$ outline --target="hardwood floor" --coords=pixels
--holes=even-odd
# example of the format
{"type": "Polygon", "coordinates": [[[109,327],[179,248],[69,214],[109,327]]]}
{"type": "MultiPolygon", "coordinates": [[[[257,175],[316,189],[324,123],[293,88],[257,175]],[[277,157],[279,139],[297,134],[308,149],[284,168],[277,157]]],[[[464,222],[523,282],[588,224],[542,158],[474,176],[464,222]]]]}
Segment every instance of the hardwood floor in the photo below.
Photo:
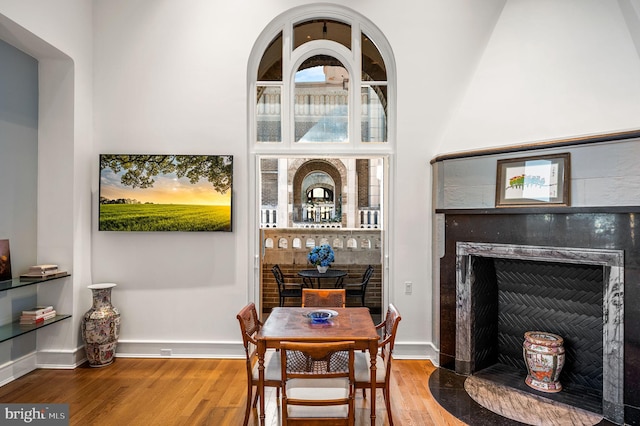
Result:
{"type": "MultiPolygon", "coordinates": [[[[0,403],[69,403],[70,425],[162,425],[242,425],[246,392],[246,379],[243,360],[215,359],[138,359],[118,358],[110,367],[92,368],[84,365],[73,370],[36,370],[0,388],[0,403]]],[[[395,425],[464,425],[440,407],[429,392],[428,377],[435,369],[430,361],[408,360],[394,360],[392,366],[391,397],[395,425]]],[[[274,389],[267,389],[266,402],[266,425],[280,425],[279,406],[274,389]]],[[[365,400],[359,390],[356,403],[356,426],[370,425],[369,392],[365,400]]],[[[377,425],[388,425],[382,392],[378,391],[376,406],[377,425]]],[[[255,409],[249,425],[259,424],[255,409]]]]}

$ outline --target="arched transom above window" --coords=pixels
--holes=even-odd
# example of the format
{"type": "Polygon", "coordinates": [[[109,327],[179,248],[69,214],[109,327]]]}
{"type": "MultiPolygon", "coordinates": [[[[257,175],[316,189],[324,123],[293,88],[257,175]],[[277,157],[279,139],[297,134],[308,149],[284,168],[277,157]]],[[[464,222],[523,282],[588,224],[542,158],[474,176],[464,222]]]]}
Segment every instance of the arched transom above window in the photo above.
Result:
{"type": "Polygon", "coordinates": [[[389,150],[389,144],[393,143],[394,65],[391,50],[385,39],[373,24],[352,10],[337,5],[325,6],[320,13],[309,6],[294,9],[278,17],[263,32],[252,53],[253,62],[249,69],[254,102],[249,106],[252,124],[251,143],[256,150],[280,151],[285,149],[303,152],[317,149],[328,144],[337,150],[389,150]]]}

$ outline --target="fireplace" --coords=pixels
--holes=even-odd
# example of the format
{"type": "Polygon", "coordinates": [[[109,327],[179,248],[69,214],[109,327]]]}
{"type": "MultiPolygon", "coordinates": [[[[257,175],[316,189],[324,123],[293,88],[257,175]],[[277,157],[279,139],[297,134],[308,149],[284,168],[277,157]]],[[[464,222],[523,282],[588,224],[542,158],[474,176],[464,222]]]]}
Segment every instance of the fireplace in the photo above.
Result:
{"type": "MultiPolygon", "coordinates": [[[[441,228],[437,235],[440,246],[436,248],[440,260],[438,264],[439,288],[439,367],[466,374],[483,375],[493,356],[490,352],[486,358],[471,357],[470,352],[491,328],[482,329],[476,321],[477,333],[472,334],[471,312],[460,311],[460,316],[469,315],[467,319],[458,317],[458,307],[465,299],[458,300],[458,271],[465,280],[493,274],[496,266],[500,274],[522,267],[517,262],[534,265],[537,270],[555,266],[577,268],[592,289],[599,288],[603,311],[598,334],[602,352],[602,372],[567,371],[574,376],[568,380],[592,380],[591,385],[599,390],[580,397],[580,403],[589,402],[591,410],[600,410],[606,419],[619,424],[640,425],[640,314],[640,231],[639,208],[605,208],[507,209],[447,210],[437,211],[441,228]],[[475,249],[462,256],[458,254],[458,243],[478,244],[475,249]],[[534,255],[526,251],[529,246],[544,250],[534,255]],[[620,288],[612,288],[615,276],[619,280],[620,288]],[[483,268],[470,273],[469,268],[474,265],[483,268]],[[611,306],[619,306],[619,310],[612,316],[611,306]],[[602,277],[602,282],[594,282],[596,275],[602,277]],[[461,327],[457,324],[460,320],[469,326],[461,327]],[[596,378],[588,378],[593,373],[596,378]]],[[[524,337],[513,331],[514,345],[521,345],[524,337]]],[[[550,399],[567,397],[571,394],[563,391],[550,399]]],[[[513,348],[513,360],[522,355],[513,348]]],[[[496,364],[508,366],[508,358],[496,364]]],[[[597,316],[592,321],[598,322],[597,316]]]]}
{"type": "Polygon", "coordinates": [[[544,331],[561,335],[565,339],[566,361],[560,380],[564,388],[563,392],[550,398],[560,402],[598,413],[609,419],[621,422],[624,417],[623,410],[624,333],[623,329],[624,307],[624,252],[620,250],[594,249],[467,242],[456,242],[456,345],[455,366],[456,372],[466,375],[478,374],[487,379],[505,383],[522,381],[527,372],[521,354],[524,331],[544,331]]]}

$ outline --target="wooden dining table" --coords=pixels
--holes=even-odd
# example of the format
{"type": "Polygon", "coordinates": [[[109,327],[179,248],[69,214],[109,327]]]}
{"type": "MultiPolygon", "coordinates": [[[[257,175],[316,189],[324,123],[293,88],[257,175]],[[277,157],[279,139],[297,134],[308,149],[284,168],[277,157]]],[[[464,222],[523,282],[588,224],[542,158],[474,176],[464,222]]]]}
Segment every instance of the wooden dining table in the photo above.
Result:
{"type": "Polygon", "coordinates": [[[315,308],[283,307],[275,307],[271,312],[269,316],[256,336],[257,344],[259,376],[258,393],[260,397],[260,425],[265,425],[264,388],[264,358],[267,348],[279,349],[281,342],[286,341],[307,342],[354,341],[356,350],[369,350],[371,357],[370,369],[371,377],[371,425],[375,426],[376,410],[376,357],[378,349],[378,335],[368,308],[364,307],[346,308],[331,308],[339,314],[324,324],[313,324],[305,315],[315,308]]]}

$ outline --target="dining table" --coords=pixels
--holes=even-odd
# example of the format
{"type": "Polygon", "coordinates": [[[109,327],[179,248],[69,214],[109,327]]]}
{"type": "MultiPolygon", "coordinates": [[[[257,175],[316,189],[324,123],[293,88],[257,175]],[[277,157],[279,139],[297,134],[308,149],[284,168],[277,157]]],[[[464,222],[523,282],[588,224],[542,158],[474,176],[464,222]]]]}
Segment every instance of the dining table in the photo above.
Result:
{"type": "Polygon", "coordinates": [[[334,269],[330,268],[325,272],[320,272],[316,269],[307,269],[298,271],[298,276],[303,277],[304,280],[312,285],[313,287],[313,279],[317,279],[317,288],[321,288],[321,279],[336,279],[336,285],[340,282],[339,280],[347,275],[347,271],[342,270],[338,269],[334,269]],[[310,281],[306,281],[307,279],[310,281]]]}
{"type": "Polygon", "coordinates": [[[320,342],[353,341],[357,350],[366,350],[370,351],[371,396],[371,425],[375,426],[376,410],[376,359],[379,337],[369,310],[365,307],[341,308],[332,308],[336,314],[325,323],[318,324],[311,321],[306,314],[318,308],[284,307],[274,307],[256,336],[257,344],[259,380],[258,386],[260,426],[265,424],[264,378],[264,361],[267,348],[279,349],[281,343],[285,341],[306,342],[320,342]]]}

